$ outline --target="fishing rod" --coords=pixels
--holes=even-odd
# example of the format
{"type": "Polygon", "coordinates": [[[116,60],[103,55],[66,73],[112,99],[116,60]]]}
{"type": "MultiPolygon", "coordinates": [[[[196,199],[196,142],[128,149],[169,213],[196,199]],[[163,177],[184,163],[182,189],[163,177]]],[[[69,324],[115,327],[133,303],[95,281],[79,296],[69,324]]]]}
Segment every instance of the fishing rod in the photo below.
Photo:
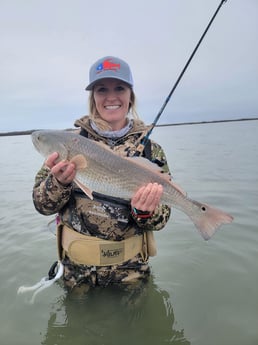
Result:
{"type": "Polygon", "coordinates": [[[222,6],[227,0],[222,0],[208,24],[206,28],[198,42],[195,48],[190,56],[183,69],[171,90],[164,102],[161,108],[146,134],[143,138],[138,146],[134,156],[140,156],[144,149],[152,132],[163,112],[170,99],[179,83],[189,65],[200,45],[211,25],[217,15],[219,11],[222,6]]]}

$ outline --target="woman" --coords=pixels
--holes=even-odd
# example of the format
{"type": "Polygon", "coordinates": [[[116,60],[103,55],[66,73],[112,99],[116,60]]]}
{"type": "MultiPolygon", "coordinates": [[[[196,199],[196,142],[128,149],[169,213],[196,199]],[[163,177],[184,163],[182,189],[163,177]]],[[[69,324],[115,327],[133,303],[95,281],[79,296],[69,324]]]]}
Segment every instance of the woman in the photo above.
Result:
{"type": "MultiPolygon", "coordinates": [[[[170,208],[159,203],[164,188],[156,183],[150,183],[140,188],[132,197],[130,202],[117,198],[112,198],[106,195],[94,193],[94,199],[90,200],[76,185],[73,181],[76,173],[74,163],[63,161],[56,163],[59,154],[55,152],[48,157],[43,166],[36,176],[33,192],[33,199],[35,207],[41,214],[48,215],[57,213],[60,221],[58,229],[58,246],[59,256],[64,266],[64,283],[71,288],[82,286],[103,286],[138,281],[148,277],[150,270],[148,263],[149,255],[153,255],[153,239],[150,235],[153,231],[162,229],[168,221],[170,214],[170,208]],[[104,261],[98,261],[101,254],[104,261]]],[[[133,81],[130,68],[126,62],[116,57],[108,56],[99,60],[91,67],[89,76],[90,82],[86,89],[90,91],[89,102],[89,116],[85,116],[75,122],[75,126],[80,128],[77,133],[108,146],[114,151],[124,156],[133,156],[137,150],[141,140],[148,129],[138,117],[135,110],[135,95],[133,89],[133,81]]],[[[168,167],[164,153],[160,146],[149,140],[142,155],[159,165],[163,173],[169,173],[168,167]]]]}

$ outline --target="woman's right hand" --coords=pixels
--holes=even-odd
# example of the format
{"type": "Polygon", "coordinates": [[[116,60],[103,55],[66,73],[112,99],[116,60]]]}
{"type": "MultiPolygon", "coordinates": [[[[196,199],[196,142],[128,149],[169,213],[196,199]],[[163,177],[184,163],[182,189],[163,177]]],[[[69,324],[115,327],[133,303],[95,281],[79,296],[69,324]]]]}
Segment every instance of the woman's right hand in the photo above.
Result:
{"type": "Polygon", "coordinates": [[[61,161],[56,163],[56,161],[58,157],[59,156],[57,152],[54,152],[46,159],[45,164],[48,168],[50,168],[51,172],[58,181],[60,183],[65,186],[70,184],[73,180],[75,178],[76,172],[75,166],[73,163],[66,161],[61,161]]]}

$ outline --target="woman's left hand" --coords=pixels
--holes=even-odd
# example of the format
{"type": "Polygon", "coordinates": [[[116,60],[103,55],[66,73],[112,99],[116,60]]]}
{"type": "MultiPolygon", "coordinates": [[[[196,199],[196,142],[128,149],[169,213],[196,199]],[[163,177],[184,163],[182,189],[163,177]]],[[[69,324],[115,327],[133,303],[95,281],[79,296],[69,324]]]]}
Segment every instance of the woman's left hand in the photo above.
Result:
{"type": "Polygon", "coordinates": [[[163,191],[163,186],[157,183],[150,183],[138,189],[131,199],[131,207],[143,211],[153,213],[156,208],[159,205],[160,201],[163,191]]]}

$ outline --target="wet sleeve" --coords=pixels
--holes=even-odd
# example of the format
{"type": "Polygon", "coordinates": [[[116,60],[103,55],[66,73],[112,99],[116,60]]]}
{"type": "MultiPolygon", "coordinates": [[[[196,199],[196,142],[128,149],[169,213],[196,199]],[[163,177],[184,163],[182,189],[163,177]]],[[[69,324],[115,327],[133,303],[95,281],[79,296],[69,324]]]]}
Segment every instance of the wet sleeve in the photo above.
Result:
{"type": "Polygon", "coordinates": [[[72,189],[72,185],[66,186],[61,185],[51,173],[49,168],[43,166],[37,174],[35,178],[35,182],[33,188],[33,202],[35,207],[38,212],[44,215],[50,215],[59,212],[68,201],[70,197],[72,189]]]}
{"type": "MultiPolygon", "coordinates": [[[[160,204],[156,209],[151,217],[146,219],[140,219],[134,218],[134,220],[137,224],[140,227],[145,230],[157,231],[160,230],[165,227],[170,217],[171,211],[171,210],[169,206],[160,204]]],[[[166,173],[170,175],[171,175],[170,172],[165,154],[163,150],[160,145],[152,141],[151,146],[152,154],[151,152],[152,157],[151,157],[153,162],[160,166],[161,170],[161,173],[166,173]]]]}

